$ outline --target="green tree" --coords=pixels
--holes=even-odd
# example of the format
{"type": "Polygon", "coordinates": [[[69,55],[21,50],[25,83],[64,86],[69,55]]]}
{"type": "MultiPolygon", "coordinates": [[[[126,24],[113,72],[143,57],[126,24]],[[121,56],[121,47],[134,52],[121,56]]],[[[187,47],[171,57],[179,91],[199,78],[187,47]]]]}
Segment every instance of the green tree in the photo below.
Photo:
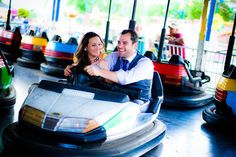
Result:
{"type": "Polygon", "coordinates": [[[203,5],[203,1],[194,0],[194,1],[191,2],[193,3],[189,3],[188,6],[187,8],[186,6],[186,16],[187,14],[186,18],[192,20],[196,19],[200,19],[201,15],[202,15],[203,5]]]}
{"type": "Polygon", "coordinates": [[[76,0],[68,0],[67,3],[68,6],[74,6],[76,10],[77,9],[80,13],[87,13],[92,11],[93,6],[95,6],[95,5],[99,7],[100,11],[104,12],[106,9],[106,7],[104,7],[104,1],[102,0],[78,0],[80,1],[76,0]]]}
{"type": "Polygon", "coordinates": [[[229,7],[229,5],[227,3],[223,2],[219,3],[221,2],[217,2],[216,13],[220,13],[218,14],[221,15],[224,21],[228,21],[233,20],[234,16],[233,9],[229,7]]]}
{"type": "Polygon", "coordinates": [[[85,0],[78,1],[72,0],[68,0],[67,4],[70,6],[73,6],[77,9],[82,13],[91,12],[91,7],[90,9],[91,3],[92,2],[85,0]]]}
{"type": "Polygon", "coordinates": [[[152,7],[151,5],[147,11],[147,16],[162,16],[165,10],[165,9],[163,5],[152,5],[152,7]]]}
{"type": "MultiPolygon", "coordinates": [[[[192,20],[201,18],[203,7],[203,1],[201,0],[186,0],[183,8],[183,1],[173,0],[170,4],[169,12],[168,16],[173,18],[180,19],[188,19],[192,20]]],[[[108,9],[110,0],[105,0],[107,1],[101,0],[68,0],[66,5],[73,6],[81,13],[87,13],[91,12],[93,7],[97,6],[101,12],[106,13],[108,12],[108,9]],[[103,4],[105,3],[106,5],[103,4]]],[[[143,15],[154,17],[155,16],[163,16],[165,15],[166,3],[157,3],[155,4],[151,3],[151,5],[147,6],[147,0],[139,0],[137,3],[136,16],[135,16],[138,21],[141,17],[143,15]]],[[[111,13],[114,15],[126,17],[131,17],[133,2],[133,1],[126,0],[122,0],[116,1],[112,0],[112,8],[111,13]]],[[[226,2],[218,2],[217,0],[217,4],[216,13],[219,13],[223,18],[226,21],[232,20],[234,16],[233,17],[233,12],[232,8],[230,8],[228,4],[231,3],[235,3],[236,0],[230,0],[226,2]]],[[[210,6],[210,2],[209,0],[209,4],[210,6]]]]}

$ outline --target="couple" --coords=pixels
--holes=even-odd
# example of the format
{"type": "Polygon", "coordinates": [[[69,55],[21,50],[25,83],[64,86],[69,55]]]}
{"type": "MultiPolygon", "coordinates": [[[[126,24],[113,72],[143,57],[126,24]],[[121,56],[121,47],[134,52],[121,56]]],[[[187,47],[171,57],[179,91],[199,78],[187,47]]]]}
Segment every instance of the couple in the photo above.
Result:
{"type": "Polygon", "coordinates": [[[141,90],[141,93],[136,103],[140,104],[149,100],[151,96],[151,90],[153,74],[153,69],[154,69],[152,61],[148,58],[141,55],[137,53],[138,36],[136,32],[132,30],[123,30],[120,35],[117,45],[117,51],[107,55],[104,59],[101,52],[103,50],[104,46],[103,42],[99,35],[93,32],[89,32],[84,35],[77,51],[74,58],[74,64],[67,66],[64,71],[65,76],[70,76],[72,72],[71,73],[71,68],[77,66],[81,68],[86,73],[91,76],[98,76],[104,78],[110,82],[117,83],[125,87],[131,87],[141,90]]]}

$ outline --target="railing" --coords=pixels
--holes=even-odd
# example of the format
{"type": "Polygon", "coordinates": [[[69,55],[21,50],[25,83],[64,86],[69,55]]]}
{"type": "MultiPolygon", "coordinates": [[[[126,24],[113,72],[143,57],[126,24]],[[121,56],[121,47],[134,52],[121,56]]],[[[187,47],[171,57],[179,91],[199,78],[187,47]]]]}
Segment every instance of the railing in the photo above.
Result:
{"type": "MultiPolygon", "coordinates": [[[[214,92],[218,82],[223,72],[224,68],[225,61],[227,50],[216,51],[204,50],[203,58],[201,69],[206,75],[210,76],[211,80],[210,82],[205,85],[208,91],[210,92],[214,92]]],[[[191,65],[191,69],[194,70],[195,68],[197,53],[197,49],[192,48],[184,46],[180,46],[168,44],[165,44],[163,51],[162,58],[168,60],[172,56],[170,55],[176,54],[180,55],[186,59],[186,60],[190,61],[191,65]],[[181,51],[184,50],[185,52],[181,51]]],[[[233,53],[231,60],[231,64],[232,64],[236,65],[236,48],[235,50],[234,48],[233,53]]],[[[158,50],[157,46],[156,49],[157,50],[158,50]]]]}

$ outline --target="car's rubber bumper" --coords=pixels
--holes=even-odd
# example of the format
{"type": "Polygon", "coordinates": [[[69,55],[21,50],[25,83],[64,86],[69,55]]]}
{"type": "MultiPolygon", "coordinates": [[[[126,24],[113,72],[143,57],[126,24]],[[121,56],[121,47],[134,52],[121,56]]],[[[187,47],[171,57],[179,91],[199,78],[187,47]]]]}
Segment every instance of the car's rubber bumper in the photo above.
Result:
{"type": "Polygon", "coordinates": [[[212,105],[204,110],[202,113],[202,116],[205,121],[209,124],[214,125],[223,126],[231,128],[236,128],[236,117],[232,115],[228,114],[218,111],[214,103],[213,103],[214,105],[212,105]]]}
{"type": "Polygon", "coordinates": [[[22,55],[19,49],[19,47],[10,45],[7,45],[1,42],[0,43],[0,47],[3,52],[4,55],[8,61],[9,63],[9,61],[12,62],[16,62],[16,59],[22,55]]]}
{"type": "Polygon", "coordinates": [[[42,62],[46,62],[46,60],[45,60],[43,52],[39,51],[30,50],[24,49],[20,49],[21,53],[22,51],[22,56],[21,58],[17,58],[17,64],[19,64],[21,66],[35,69],[39,69],[42,62]]]}
{"type": "Polygon", "coordinates": [[[14,87],[15,86],[10,85],[6,92],[3,94],[2,92],[0,95],[0,109],[7,109],[12,108],[16,101],[16,91],[14,87]]]}
{"type": "Polygon", "coordinates": [[[64,74],[64,69],[66,68],[60,65],[58,65],[54,64],[56,65],[49,64],[45,62],[46,63],[41,63],[40,66],[40,70],[45,73],[49,75],[60,77],[65,77],[64,74]]]}
{"type": "Polygon", "coordinates": [[[17,58],[17,64],[23,67],[25,67],[35,69],[39,69],[41,62],[32,60],[25,58],[21,57],[23,58],[17,58]]]}
{"type": "Polygon", "coordinates": [[[194,108],[203,106],[209,104],[213,99],[213,95],[205,92],[199,93],[201,94],[187,95],[181,95],[177,94],[179,92],[177,91],[176,90],[176,94],[171,93],[172,94],[168,93],[165,95],[164,96],[164,101],[162,106],[174,107],[179,108],[194,108]]]}
{"type": "Polygon", "coordinates": [[[14,153],[23,155],[37,156],[64,157],[95,156],[100,156],[104,157],[109,156],[139,156],[145,153],[160,144],[165,135],[166,127],[161,121],[155,120],[152,124],[137,132],[124,138],[118,139],[113,141],[109,139],[102,143],[78,144],[74,144],[64,143],[53,140],[50,141],[50,137],[47,139],[37,139],[32,132],[22,131],[18,125],[18,123],[9,124],[6,128],[3,133],[2,139],[4,147],[4,154],[7,156],[14,155],[14,153]]]}

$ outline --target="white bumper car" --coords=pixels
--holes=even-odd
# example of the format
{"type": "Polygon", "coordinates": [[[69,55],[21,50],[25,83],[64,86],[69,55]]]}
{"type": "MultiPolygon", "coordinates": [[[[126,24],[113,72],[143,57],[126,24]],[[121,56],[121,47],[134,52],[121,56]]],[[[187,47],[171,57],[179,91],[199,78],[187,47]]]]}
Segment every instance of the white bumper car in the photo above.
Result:
{"type": "Polygon", "coordinates": [[[165,135],[166,127],[162,122],[157,119],[163,99],[163,89],[159,74],[155,72],[154,75],[152,89],[152,98],[149,103],[143,106],[132,102],[126,94],[83,86],[77,86],[44,80],[29,90],[29,93],[24,102],[19,113],[19,121],[11,124],[6,127],[3,133],[4,154],[7,156],[18,154],[37,156],[115,156],[139,156],[145,153],[160,144],[165,135]]]}

